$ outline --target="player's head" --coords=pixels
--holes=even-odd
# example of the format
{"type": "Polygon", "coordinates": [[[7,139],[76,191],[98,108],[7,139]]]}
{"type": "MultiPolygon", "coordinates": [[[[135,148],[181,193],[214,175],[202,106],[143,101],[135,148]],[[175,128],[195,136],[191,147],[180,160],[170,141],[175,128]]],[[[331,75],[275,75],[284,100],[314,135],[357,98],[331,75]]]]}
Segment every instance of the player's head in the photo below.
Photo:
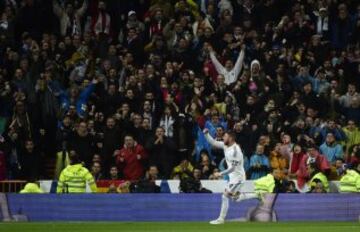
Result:
{"type": "Polygon", "coordinates": [[[70,163],[71,165],[78,164],[81,162],[81,161],[79,157],[75,151],[73,150],[72,149],[69,153],[69,157],[70,163]]]}
{"type": "Polygon", "coordinates": [[[227,145],[231,145],[236,142],[235,141],[236,136],[234,132],[232,131],[228,131],[224,134],[223,138],[224,144],[227,145]]]}

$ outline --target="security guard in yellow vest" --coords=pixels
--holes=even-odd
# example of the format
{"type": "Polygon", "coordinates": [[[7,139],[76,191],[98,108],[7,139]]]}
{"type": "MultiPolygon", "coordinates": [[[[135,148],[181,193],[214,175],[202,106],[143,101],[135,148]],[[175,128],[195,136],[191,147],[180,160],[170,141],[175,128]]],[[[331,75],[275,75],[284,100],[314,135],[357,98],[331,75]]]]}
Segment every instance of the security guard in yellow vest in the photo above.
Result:
{"type": "Polygon", "coordinates": [[[28,182],[25,186],[20,192],[21,194],[32,193],[30,194],[37,193],[44,193],[42,189],[41,189],[37,183],[33,182],[28,182]]]}
{"type": "Polygon", "coordinates": [[[69,157],[70,161],[70,165],[69,165],[61,172],[57,188],[57,193],[86,193],[86,184],[88,183],[92,192],[97,192],[97,187],[94,179],[91,173],[82,165],[80,160],[78,156],[74,151],[70,151],[69,157]]]}
{"type": "Polygon", "coordinates": [[[341,193],[351,193],[360,192],[360,174],[355,170],[348,169],[345,171],[345,175],[342,176],[340,180],[340,184],[339,189],[341,193]]]}
{"type": "Polygon", "coordinates": [[[310,180],[308,183],[308,184],[311,188],[311,192],[315,192],[313,190],[316,188],[319,182],[322,184],[322,187],[325,192],[329,192],[330,191],[329,187],[329,183],[327,178],[323,173],[319,171],[315,163],[310,163],[307,167],[310,174],[311,179],[310,180]]]}
{"type": "Polygon", "coordinates": [[[271,174],[267,174],[267,175],[254,181],[254,188],[255,192],[259,194],[266,193],[273,193],[275,186],[275,179],[273,175],[271,174]]]}

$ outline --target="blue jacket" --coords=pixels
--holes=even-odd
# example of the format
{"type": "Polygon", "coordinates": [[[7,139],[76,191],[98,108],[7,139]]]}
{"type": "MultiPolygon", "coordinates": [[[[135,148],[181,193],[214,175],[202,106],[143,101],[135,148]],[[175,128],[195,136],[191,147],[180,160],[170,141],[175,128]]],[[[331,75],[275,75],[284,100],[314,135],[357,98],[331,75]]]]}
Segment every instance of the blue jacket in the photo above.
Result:
{"type": "MultiPolygon", "coordinates": [[[[79,117],[84,117],[86,112],[86,105],[88,100],[90,96],[94,90],[96,85],[92,83],[82,90],[76,102],[76,110],[79,117]]],[[[66,111],[69,109],[70,105],[70,101],[68,93],[64,91],[61,91],[59,97],[60,105],[61,103],[61,108],[66,111]]]]}
{"type": "Polygon", "coordinates": [[[331,146],[330,147],[327,143],[323,143],[320,147],[320,151],[327,159],[330,163],[334,163],[335,162],[337,158],[343,158],[343,150],[341,145],[339,144],[334,144],[331,146]]]}
{"type": "Polygon", "coordinates": [[[250,169],[251,173],[250,175],[250,179],[253,180],[260,178],[267,175],[267,171],[270,167],[269,158],[264,155],[260,155],[255,153],[251,156],[250,161],[250,169]],[[256,167],[257,164],[260,164],[261,166],[260,168],[256,167]]]}

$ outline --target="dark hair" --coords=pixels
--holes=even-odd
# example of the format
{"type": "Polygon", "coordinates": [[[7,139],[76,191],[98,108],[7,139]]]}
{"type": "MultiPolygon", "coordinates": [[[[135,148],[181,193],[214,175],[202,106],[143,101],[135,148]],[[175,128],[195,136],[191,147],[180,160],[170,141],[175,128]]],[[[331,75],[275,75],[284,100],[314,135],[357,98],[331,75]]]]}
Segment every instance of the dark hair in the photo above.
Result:
{"type": "Polygon", "coordinates": [[[77,153],[73,150],[69,152],[69,158],[71,165],[77,164],[81,162],[79,157],[77,153]]]}
{"type": "Polygon", "coordinates": [[[236,135],[234,131],[230,130],[229,130],[225,133],[229,135],[228,136],[234,139],[235,140],[236,139],[236,135]]]}

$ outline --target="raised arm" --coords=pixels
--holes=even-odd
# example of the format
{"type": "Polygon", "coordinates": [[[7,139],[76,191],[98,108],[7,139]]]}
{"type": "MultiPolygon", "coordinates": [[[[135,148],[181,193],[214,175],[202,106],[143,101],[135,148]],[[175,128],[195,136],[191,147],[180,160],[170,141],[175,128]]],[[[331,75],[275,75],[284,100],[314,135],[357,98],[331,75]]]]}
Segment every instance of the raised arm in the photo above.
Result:
{"type": "Polygon", "coordinates": [[[234,81],[236,81],[237,78],[240,73],[243,66],[243,63],[245,55],[245,46],[243,46],[236,62],[234,67],[235,79],[234,81]]]}
{"type": "Polygon", "coordinates": [[[210,132],[206,129],[204,129],[204,131],[205,137],[209,144],[214,147],[220,149],[224,149],[224,143],[219,141],[217,141],[214,139],[212,137],[209,133],[210,132]]]}
{"type": "Polygon", "coordinates": [[[58,17],[62,17],[61,16],[63,12],[63,11],[61,7],[57,1],[58,0],[53,0],[53,8],[54,14],[58,16],[58,17]]]}
{"type": "Polygon", "coordinates": [[[219,62],[215,55],[215,52],[214,51],[210,51],[210,58],[215,67],[215,68],[219,74],[223,74],[225,70],[224,66],[219,62]]]}
{"type": "Polygon", "coordinates": [[[87,9],[88,5],[88,0],[84,0],[82,5],[81,8],[80,7],[77,11],[77,13],[79,16],[83,16],[87,9]]]}

